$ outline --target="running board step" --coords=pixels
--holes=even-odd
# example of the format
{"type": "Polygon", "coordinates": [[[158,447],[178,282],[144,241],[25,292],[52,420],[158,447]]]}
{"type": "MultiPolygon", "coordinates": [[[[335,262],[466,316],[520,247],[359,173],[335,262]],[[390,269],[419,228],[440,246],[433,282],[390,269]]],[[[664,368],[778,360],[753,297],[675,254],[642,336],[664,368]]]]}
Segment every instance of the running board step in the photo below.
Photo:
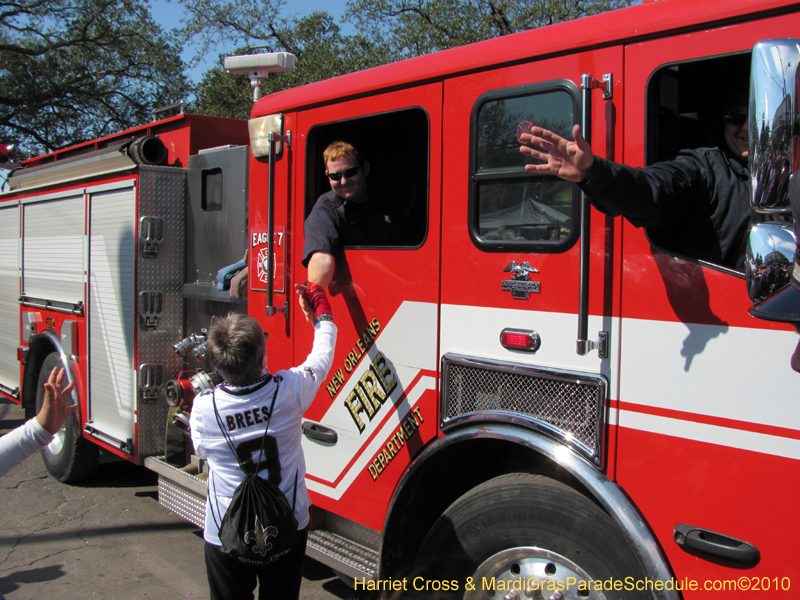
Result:
{"type": "Polygon", "coordinates": [[[309,531],[306,555],[353,579],[365,579],[369,581],[375,580],[377,575],[378,552],[333,533],[321,530],[309,531]]]}
{"type": "Polygon", "coordinates": [[[157,457],[147,457],[145,461],[145,467],[158,473],[158,498],[159,504],[197,526],[203,529],[205,518],[205,506],[207,491],[206,481],[176,467],[157,457]]]}

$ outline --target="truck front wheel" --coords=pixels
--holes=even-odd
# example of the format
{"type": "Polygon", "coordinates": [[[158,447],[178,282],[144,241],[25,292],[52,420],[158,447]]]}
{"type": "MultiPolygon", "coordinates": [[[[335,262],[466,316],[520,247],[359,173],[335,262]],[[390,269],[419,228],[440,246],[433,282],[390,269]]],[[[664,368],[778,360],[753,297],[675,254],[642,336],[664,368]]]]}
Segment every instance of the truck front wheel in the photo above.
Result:
{"type": "Polygon", "coordinates": [[[574,600],[611,600],[648,598],[647,592],[634,589],[646,579],[622,532],[602,509],[574,489],[547,477],[522,473],[515,473],[494,478],[469,491],[453,503],[436,522],[422,544],[417,561],[415,587],[428,586],[429,597],[475,599],[520,598],[559,598],[574,600]],[[631,581],[633,589],[613,590],[617,581],[623,585],[631,581]]]}
{"type": "MultiPolygon", "coordinates": [[[[63,483],[73,483],[94,476],[98,466],[98,448],[80,436],[78,416],[72,416],[67,418],[63,426],[56,434],[52,442],[42,450],[43,461],[48,471],[54,478],[63,483]]],[[[53,368],[63,366],[57,352],[52,352],[45,359],[40,370],[36,391],[36,414],[41,408],[44,396],[44,384],[53,368]]]]}

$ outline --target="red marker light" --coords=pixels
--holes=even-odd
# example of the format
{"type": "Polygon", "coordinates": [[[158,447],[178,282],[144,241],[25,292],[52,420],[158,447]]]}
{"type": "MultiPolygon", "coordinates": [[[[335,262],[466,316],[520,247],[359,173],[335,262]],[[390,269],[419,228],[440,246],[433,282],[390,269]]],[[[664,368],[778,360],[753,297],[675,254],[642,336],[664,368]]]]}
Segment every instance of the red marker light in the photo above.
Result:
{"type": "Polygon", "coordinates": [[[501,332],[500,341],[503,347],[510,350],[514,350],[531,352],[535,352],[539,349],[541,342],[539,335],[535,331],[515,329],[505,329],[501,332]]]}

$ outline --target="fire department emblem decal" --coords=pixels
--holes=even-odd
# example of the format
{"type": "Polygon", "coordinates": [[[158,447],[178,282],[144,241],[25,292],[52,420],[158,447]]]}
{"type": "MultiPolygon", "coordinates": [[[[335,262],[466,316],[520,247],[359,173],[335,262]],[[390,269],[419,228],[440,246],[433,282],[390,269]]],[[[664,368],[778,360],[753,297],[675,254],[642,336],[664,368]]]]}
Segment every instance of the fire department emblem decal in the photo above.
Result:
{"type": "Polygon", "coordinates": [[[257,275],[259,280],[267,284],[270,270],[269,265],[269,255],[267,247],[259,250],[257,258],[257,275]]]}
{"type": "Polygon", "coordinates": [[[534,268],[526,261],[519,263],[512,261],[502,271],[512,273],[512,280],[502,280],[501,287],[502,291],[510,291],[513,299],[528,299],[531,293],[540,293],[540,282],[534,282],[530,281],[530,273],[538,273],[538,270],[534,268]]]}

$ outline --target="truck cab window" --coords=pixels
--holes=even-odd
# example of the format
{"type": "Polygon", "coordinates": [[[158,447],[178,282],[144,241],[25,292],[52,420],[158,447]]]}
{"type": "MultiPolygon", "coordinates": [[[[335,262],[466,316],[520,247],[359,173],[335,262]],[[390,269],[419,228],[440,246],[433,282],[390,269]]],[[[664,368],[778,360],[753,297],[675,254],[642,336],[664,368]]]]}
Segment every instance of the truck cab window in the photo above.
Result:
{"type": "Polygon", "coordinates": [[[568,81],[518,87],[507,90],[495,90],[482,95],[474,105],[471,123],[470,170],[471,174],[470,201],[471,236],[476,246],[488,251],[520,251],[561,252],[571,247],[577,237],[577,219],[578,193],[573,185],[554,176],[530,173],[524,169],[526,158],[520,154],[518,136],[531,122],[569,137],[577,114],[577,88],[568,81]]]}
{"type": "Polygon", "coordinates": [[[412,248],[422,246],[427,233],[428,214],[429,122],[427,114],[421,107],[401,110],[319,125],[311,129],[308,136],[306,167],[307,180],[305,204],[305,214],[307,218],[319,197],[333,189],[325,171],[323,152],[334,141],[348,142],[358,150],[362,163],[369,162],[369,173],[366,179],[367,192],[370,206],[376,204],[385,209],[385,218],[401,222],[403,227],[392,227],[392,237],[378,227],[347,232],[344,247],[349,249],[372,248],[412,248]]]}
{"type": "Polygon", "coordinates": [[[682,149],[716,146],[722,143],[723,110],[727,98],[737,83],[749,81],[750,52],[733,55],[702,59],[663,66],[653,73],[647,87],[647,165],[671,159],[682,149]]]}
{"type": "MultiPolygon", "coordinates": [[[[652,73],[647,87],[646,146],[646,162],[648,166],[660,162],[673,160],[681,151],[703,148],[718,148],[729,155],[725,139],[725,110],[735,97],[742,97],[746,107],[746,92],[749,79],[750,52],[707,58],[666,65],[652,73]]],[[[648,238],[652,244],[662,250],[689,259],[697,259],[679,240],[678,225],[646,229],[648,238]]]]}

